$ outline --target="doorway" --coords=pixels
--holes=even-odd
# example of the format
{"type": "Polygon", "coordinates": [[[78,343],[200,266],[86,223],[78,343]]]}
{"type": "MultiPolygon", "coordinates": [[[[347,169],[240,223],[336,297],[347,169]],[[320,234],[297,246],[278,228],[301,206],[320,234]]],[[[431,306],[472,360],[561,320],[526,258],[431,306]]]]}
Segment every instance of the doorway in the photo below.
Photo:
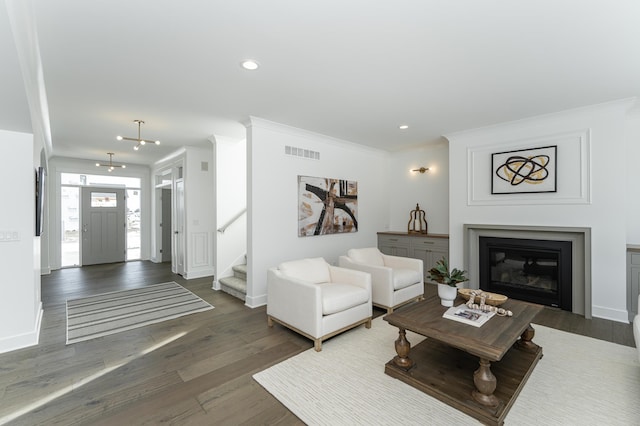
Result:
{"type": "Polygon", "coordinates": [[[181,161],[168,168],[160,171],[155,176],[154,215],[155,219],[154,236],[154,258],[156,262],[171,262],[171,272],[185,276],[185,264],[184,259],[185,255],[184,214],[184,186],[183,169],[181,161]]]}
{"type": "MultiPolygon", "coordinates": [[[[82,201],[84,188],[102,188],[106,193],[114,189],[125,191],[123,201],[118,203],[125,211],[126,236],[124,237],[125,247],[122,251],[126,251],[125,257],[127,261],[141,259],[142,245],[141,231],[142,201],[141,178],[107,175],[97,175],[61,172],[60,177],[60,206],[61,228],[60,265],[64,268],[93,264],[85,262],[81,243],[83,239],[82,224],[84,206],[82,201]]],[[[90,255],[89,262],[93,262],[90,255]]]]}
{"type": "Polygon", "coordinates": [[[161,191],[161,221],[160,225],[162,229],[161,232],[162,236],[161,241],[161,262],[171,262],[172,258],[172,247],[171,240],[172,230],[171,197],[171,189],[163,188],[161,191]]]}
{"type": "Polygon", "coordinates": [[[172,259],[173,269],[175,273],[184,276],[185,272],[184,258],[185,254],[184,248],[185,244],[184,225],[184,180],[180,177],[175,183],[175,219],[173,235],[174,239],[172,259]]]}
{"type": "Polygon", "coordinates": [[[82,187],[81,230],[81,249],[83,266],[104,263],[124,262],[126,255],[125,189],[116,188],[82,187]]]}

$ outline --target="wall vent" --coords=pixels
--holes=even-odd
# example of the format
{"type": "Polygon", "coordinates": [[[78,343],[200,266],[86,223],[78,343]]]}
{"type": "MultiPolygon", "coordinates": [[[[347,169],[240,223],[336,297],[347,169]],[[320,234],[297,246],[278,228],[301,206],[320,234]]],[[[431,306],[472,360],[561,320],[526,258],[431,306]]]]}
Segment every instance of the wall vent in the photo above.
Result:
{"type": "Polygon", "coordinates": [[[320,154],[319,152],[307,149],[290,146],[286,145],[285,148],[285,154],[293,156],[316,160],[320,160],[320,154]]]}

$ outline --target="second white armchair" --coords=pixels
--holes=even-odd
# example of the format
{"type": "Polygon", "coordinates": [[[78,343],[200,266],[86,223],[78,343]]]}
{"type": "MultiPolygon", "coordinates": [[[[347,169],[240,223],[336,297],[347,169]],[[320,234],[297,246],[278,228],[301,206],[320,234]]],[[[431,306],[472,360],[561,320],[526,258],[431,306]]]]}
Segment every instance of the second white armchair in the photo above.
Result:
{"type": "Polygon", "coordinates": [[[389,314],[398,307],[415,300],[420,300],[424,298],[424,285],[423,264],[422,260],[418,259],[387,255],[382,253],[375,247],[348,250],[347,256],[339,256],[339,266],[346,268],[362,271],[371,274],[372,290],[372,301],[373,305],[384,308],[389,314]]]}

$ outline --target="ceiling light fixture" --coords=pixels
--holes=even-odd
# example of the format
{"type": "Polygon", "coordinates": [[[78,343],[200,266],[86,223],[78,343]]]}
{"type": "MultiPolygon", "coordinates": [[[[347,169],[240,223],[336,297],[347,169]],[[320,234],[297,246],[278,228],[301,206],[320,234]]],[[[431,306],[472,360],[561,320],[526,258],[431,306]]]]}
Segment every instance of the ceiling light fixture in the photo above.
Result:
{"type": "Polygon", "coordinates": [[[116,168],[122,168],[122,169],[126,168],[126,165],[122,164],[113,164],[112,159],[114,153],[110,152],[106,153],[109,155],[109,160],[108,164],[98,163],[97,161],[96,166],[100,167],[101,166],[108,167],[108,171],[111,172],[116,168]]]}
{"type": "Polygon", "coordinates": [[[252,60],[244,60],[241,64],[242,67],[247,70],[255,70],[259,68],[259,64],[256,61],[252,60]]]}
{"type": "Polygon", "coordinates": [[[405,124],[403,125],[399,125],[399,129],[404,130],[405,130],[409,128],[409,126],[405,124]]]}
{"type": "Polygon", "coordinates": [[[137,145],[133,149],[137,151],[140,147],[140,146],[144,145],[148,142],[153,143],[157,145],[161,144],[159,140],[151,141],[146,140],[141,138],[141,124],[142,124],[146,123],[142,120],[135,120],[132,122],[137,123],[138,127],[138,137],[136,138],[125,137],[121,136],[117,136],[117,140],[121,141],[122,140],[126,140],[130,141],[137,142],[137,145]]]}
{"type": "Polygon", "coordinates": [[[412,169],[413,172],[421,172],[419,173],[423,174],[428,171],[429,171],[429,168],[423,167],[421,167],[417,169],[412,169]]]}

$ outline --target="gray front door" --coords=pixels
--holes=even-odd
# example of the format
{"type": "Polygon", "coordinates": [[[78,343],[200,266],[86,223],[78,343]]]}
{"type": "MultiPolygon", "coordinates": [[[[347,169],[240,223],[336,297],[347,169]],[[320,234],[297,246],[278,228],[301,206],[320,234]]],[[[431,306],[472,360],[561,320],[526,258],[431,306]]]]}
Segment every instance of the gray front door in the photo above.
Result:
{"type": "Polygon", "coordinates": [[[120,262],[125,261],[126,257],[125,189],[117,188],[108,188],[82,187],[82,229],[81,265],[87,265],[120,262]]]}

